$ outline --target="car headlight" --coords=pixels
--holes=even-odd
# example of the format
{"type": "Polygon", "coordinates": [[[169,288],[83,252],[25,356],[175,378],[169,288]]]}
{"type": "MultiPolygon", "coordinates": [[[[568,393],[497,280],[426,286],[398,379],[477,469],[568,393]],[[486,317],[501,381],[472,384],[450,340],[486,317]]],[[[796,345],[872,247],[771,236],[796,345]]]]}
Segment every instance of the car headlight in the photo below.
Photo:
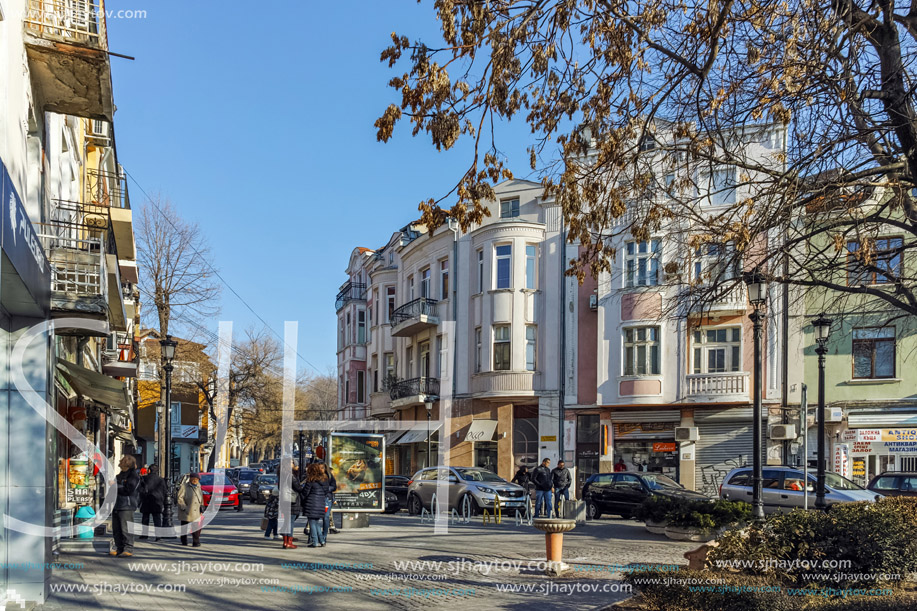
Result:
{"type": "Polygon", "coordinates": [[[495,490],[491,488],[482,486],[477,486],[478,490],[481,492],[489,494],[497,494],[495,490]]]}

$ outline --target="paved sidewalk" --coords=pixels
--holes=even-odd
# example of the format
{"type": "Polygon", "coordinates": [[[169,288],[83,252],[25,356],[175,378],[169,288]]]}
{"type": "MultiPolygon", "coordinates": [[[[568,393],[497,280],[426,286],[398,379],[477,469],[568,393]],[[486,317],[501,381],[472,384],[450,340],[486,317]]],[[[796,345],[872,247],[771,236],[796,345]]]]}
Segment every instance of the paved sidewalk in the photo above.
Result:
{"type": "Polygon", "coordinates": [[[347,530],[330,536],[326,548],[305,548],[304,521],[297,521],[298,550],[282,550],[280,541],[266,541],[259,529],[260,508],[249,507],[244,513],[224,512],[202,534],[202,548],[183,547],[177,541],[139,542],[131,559],[109,557],[103,553],[63,555],[60,561],[84,563],[82,570],[56,570],[53,583],[57,591],[41,609],[48,611],[79,609],[273,609],[426,609],[431,608],[555,610],[559,604],[565,609],[596,609],[628,597],[621,589],[621,575],[606,568],[635,563],[685,564],[682,554],[697,544],[675,542],[646,532],[640,523],[608,518],[578,527],[565,536],[564,559],[576,569],[555,580],[543,575],[544,535],[531,527],[512,524],[482,526],[480,520],[468,525],[451,525],[447,534],[434,536],[432,525],[407,515],[372,516],[370,528],[347,530]]]}

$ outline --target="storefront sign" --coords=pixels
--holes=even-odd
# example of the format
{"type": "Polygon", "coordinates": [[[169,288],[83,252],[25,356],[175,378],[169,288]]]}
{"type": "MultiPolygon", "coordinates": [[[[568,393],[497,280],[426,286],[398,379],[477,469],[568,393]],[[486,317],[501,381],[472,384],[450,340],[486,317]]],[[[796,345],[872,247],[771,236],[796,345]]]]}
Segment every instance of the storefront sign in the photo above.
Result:
{"type": "Polygon", "coordinates": [[[849,429],[844,432],[843,437],[843,441],[848,442],[854,441],[871,443],[876,442],[892,442],[913,441],[917,442],[917,429],[913,428],[897,428],[893,429],[849,429]]]}
{"type": "Polygon", "coordinates": [[[834,455],[834,472],[848,478],[850,477],[850,467],[849,446],[846,444],[836,444],[834,455]]]}
{"type": "Polygon", "coordinates": [[[2,249],[13,265],[35,302],[44,310],[49,309],[51,276],[49,263],[38,237],[4,164],[0,161],[0,215],[1,220],[2,249]]]}
{"type": "Polygon", "coordinates": [[[657,442],[652,444],[652,452],[674,452],[678,450],[676,443],[672,442],[657,442]]]}
{"type": "Polygon", "coordinates": [[[556,442],[558,437],[554,436],[541,436],[541,442],[556,442]]]}
{"type": "Polygon", "coordinates": [[[913,428],[901,428],[897,429],[885,429],[881,431],[881,440],[887,442],[893,442],[912,441],[917,442],[917,429],[913,428]]]}
{"type": "Polygon", "coordinates": [[[330,465],[337,484],[335,495],[335,508],[349,512],[383,512],[384,505],[385,435],[348,433],[332,433],[330,437],[330,465]]]}
{"type": "Polygon", "coordinates": [[[91,503],[92,499],[92,492],[89,486],[89,461],[85,459],[70,459],[68,462],[68,484],[66,494],[67,501],[79,505],[87,505],[91,503]]]}
{"type": "Polygon", "coordinates": [[[864,458],[852,458],[852,479],[858,484],[865,486],[866,484],[866,462],[864,458]]]}

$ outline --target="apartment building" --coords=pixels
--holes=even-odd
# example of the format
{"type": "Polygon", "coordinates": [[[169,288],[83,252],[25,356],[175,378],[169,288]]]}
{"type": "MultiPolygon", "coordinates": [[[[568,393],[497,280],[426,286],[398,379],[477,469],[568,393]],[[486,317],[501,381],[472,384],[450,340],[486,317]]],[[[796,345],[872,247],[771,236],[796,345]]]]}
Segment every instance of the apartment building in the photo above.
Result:
{"type": "MultiPolygon", "coordinates": [[[[0,21],[0,81],[5,85],[0,110],[0,195],[2,203],[2,268],[0,272],[0,341],[9,366],[2,368],[0,399],[8,416],[0,429],[0,508],[5,515],[41,527],[72,525],[76,509],[86,506],[98,509],[105,490],[95,468],[134,452],[136,351],[133,336],[138,314],[137,271],[131,213],[123,171],[117,159],[112,122],[114,109],[104,13],[96,2],[52,3],[35,0],[3,0],[0,21]],[[50,417],[43,404],[53,406],[50,417]]],[[[66,551],[65,541],[10,527],[0,541],[0,597],[42,603],[47,596],[50,571],[46,568],[57,548],[66,551]],[[17,564],[34,563],[30,569],[14,569],[17,564]]]]}
{"type": "Polygon", "coordinates": [[[449,223],[431,232],[415,222],[396,232],[380,248],[356,248],[352,253],[346,270],[348,277],[337,296],[339,398],[341,419],[376,418],[381,432],[389,421],[410,421],[414,428],[389,435],[389,471],[408,474],[435,461],[439,448],[450,464],[487,467],[509,479],[519,465],[535,466],[544,456],[557,461],[561,441],[560,398],[562,383],[566,382],[568,404],[577,404],[576,351],[576,319],[561,312],[572,309],[580,293],[575,279],[564,277],[562,228],[559,206],[541,199],[541,184],[515,180],[496,186],[496,199],[487,205],[492,215],[466,233],[449,223]],[[432,461],[427,455],[428,414],[430,418],[432,461]],[[567,350],[560,350],[565,335],[567,350]]]}

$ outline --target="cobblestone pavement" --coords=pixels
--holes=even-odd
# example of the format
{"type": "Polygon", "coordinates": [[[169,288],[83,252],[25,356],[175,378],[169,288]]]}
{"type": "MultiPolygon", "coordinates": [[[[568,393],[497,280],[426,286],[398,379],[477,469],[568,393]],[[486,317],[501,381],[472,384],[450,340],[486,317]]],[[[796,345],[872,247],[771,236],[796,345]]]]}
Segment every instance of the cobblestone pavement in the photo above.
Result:
{"type": "Polygon", "coordinates": [[[607,518],[579,526],[564,537],[564,558],[572,570],[557,579],[544,576],[544,536],[533,528],[508,521],[501,525],[474,523],[450,525],[446,534],[434,534],[433,525],[407,515],[371,516],[370,528],[341,530],[340,534],[330,535],[326,548],[305,548],[304,521],[297,521],[298,550],[282,550],[280,541],[266,541],[259,529],[261,508],[247,507],[245,512],[225,511],[203,531],[201,548],[183,547],[176,541],[139,541],[132,559],[109,557],[106,553],[61,555],[61,562],[82,563],[82,568],[55,570],[52,586],[58,590],[40,609],[51,611],[78,609],[272,609],[424,609],[431,608],[555,610],[560,605],[565,609],[597,609],[630,596],[614,567],[638,563],[686,564],[682,554],[697,544],[676,542],[646,532],[638,522],[607,518]]]}

